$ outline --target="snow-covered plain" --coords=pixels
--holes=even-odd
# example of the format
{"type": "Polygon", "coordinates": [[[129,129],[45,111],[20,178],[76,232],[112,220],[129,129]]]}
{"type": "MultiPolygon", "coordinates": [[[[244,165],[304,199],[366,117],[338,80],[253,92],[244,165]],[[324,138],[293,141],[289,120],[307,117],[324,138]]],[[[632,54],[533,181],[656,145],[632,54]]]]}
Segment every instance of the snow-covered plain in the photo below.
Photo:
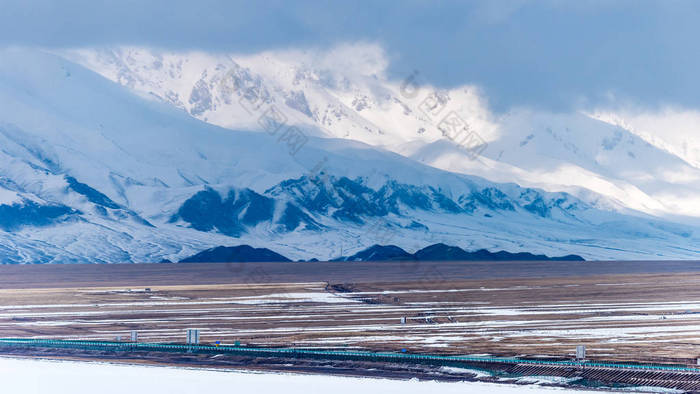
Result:
{"type": "Polygon", "coordinates": [[[7,393],[37,394],[50,392],[54,394],[125,394],[160,394],[227,393],[233,392],[266,394],[271,393],[302,394],[315,393],[354,394],[359,393],[439,393],[443,394],[470,393],[512,394],[519,393],[585,393],[586,391],[572,390],[534,385],[516,385],[475,382],[459,382],[411,381],[367,378],[338,377],[319,375],[304,375],[211,370],[79,362],[0,358],[0,389],[7,393]]]}

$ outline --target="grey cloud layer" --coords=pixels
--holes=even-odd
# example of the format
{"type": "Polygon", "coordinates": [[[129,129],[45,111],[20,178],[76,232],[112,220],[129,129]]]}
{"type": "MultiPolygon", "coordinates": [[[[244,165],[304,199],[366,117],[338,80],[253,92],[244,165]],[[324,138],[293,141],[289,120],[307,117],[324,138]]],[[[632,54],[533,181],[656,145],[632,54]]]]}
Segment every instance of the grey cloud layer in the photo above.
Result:
{"type": "Polygon", "coordinates": [[[635,101],[647,106],[670,104],[696,108],[700,106],[699,84],[700,55],[696,38],[700,35],[700,3],[687,1],[663,2],[659,1],[571,2],[471,1],[383,1],[331,2],[309,1],[138,1],[128,0],[99,2],[90,0],[32,1],[1,0],[0,5],[0,45],[34,45],[52,47],[75,47],[113,45],[143,45],[168,48],[242,52],[294,47],[324,47],[347,41],[367,41],[380,43],[392,57],[391,72],[398,79],[416,69],[428,81],[444,86],[475,83],[483,87],[495,108],[525,105],[561,109],[575,105],[594,106],[608,103],[611,97],[635,101]]]}

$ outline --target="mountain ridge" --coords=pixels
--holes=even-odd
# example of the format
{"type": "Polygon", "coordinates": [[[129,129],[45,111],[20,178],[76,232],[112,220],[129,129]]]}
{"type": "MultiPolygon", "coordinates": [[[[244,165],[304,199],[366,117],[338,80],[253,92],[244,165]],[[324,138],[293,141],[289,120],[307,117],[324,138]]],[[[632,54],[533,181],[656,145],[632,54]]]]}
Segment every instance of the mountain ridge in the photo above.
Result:
{"type": "Polygon", "coordinates": [[[477,86],[464,86],[440,90],[421,82],[420,72],[410,74],[401,82],[384,76],[387,60],[380,47],[358,45],[324,52],[269,52],[249,55],[170,52],[127,47],[69,52],[65,55],[133,90],[150,94],[207,122],[232,129],[260,130],[256,108],[275,107],[283,114],[287,122],[300,127],[313,135],[359,141],[394,152],[434,167],[457,173],[480,176],[497,183],[514,182],[522,186],[570,193],[589,203],[629,209],[669,218],[680,215],[699,224],[700,212],[695,196],[700,194],[700,168],[645,136],[587,113],[549,113],[522,108],[499,114],[491,113],[477,86]],[[471,133],[467,141],[482,140],[485,146],[475,149],[441,128],[441,119],[448,113],[457,113],[471,133]],[[355,64],[359,68],[338,67],[330,56],[358,54],[367,64],[355,64]],[[589,189],[606,198],[590,196],[589,189]],[[685,174],[681,178],[669,174],[685,174]]]}
{"type": "MultiPolygon", "coordinates": [[[[575,255],[570,255],[555,257],[549,257],[545,255],[535,255],[527,252],[511,253],[504,251],[491,252],[485,249],[469,252],[457,247],[439,243],[427,246],[414,253],[409,253],[394,245],[374,245],[351,256],[340,257],[330,260],[338,262],[375,261],[586,261],[582,257],[575,255]]],[[[266,248],[254,248],[247,245],[240,245],[231,247],[220,246],[203,251],[179,261],[179,263],[219,263],[242,262],[292,262],[288,258],[266,248]]],[[[308,262],[319,261],[317,258],[311,258],[308,262]]]]}
{"type": "Polygon", "coordinates": [[[294,260],[317,258],[325,260],[360,251],[376,243],[393,244],[412,253],[428,244],[457,244],[471,250],[486,249],[554,255],[578,254],[587,259],[629,259],[690,258],[698,256],[697,227],[672,223],[637,211],[632,214],[602,208],[563,192],[550,192],[437,169],[393,152],[352,140],[308,137],[300,150],[271,133],[224,129],[199,120],[152,97],[140,95],[66,59],[37,50],[3,50],[0,75],[0,209],[63,206],[66,215],[43,214],[9,231],[0,231],[0,259],[5,263],[99,263],[176,261],[206,249],[232,242],[273,249],[294,260]]]}

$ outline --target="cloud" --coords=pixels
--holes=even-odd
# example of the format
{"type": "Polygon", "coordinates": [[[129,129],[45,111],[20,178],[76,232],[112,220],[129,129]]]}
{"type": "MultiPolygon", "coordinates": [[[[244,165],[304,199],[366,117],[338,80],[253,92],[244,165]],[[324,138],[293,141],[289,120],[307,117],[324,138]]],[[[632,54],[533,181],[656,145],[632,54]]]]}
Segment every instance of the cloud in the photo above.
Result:
{"type": "Polygon", "coordinates": [[[271,50],[248,55],[242,54],[231,54],[234,58],[241,60],[248,58],[263,58],[267,56],[296,66],[300,66],[334,74],[339,78],[346,77],[352,79],[356,77],[369,77],[374,76],[383,78],[389,66],[390,62],[384,49],[381,45],[374,43],[358,42],[342,43],[329,47],[318,47],[303,49],[271,50]]]}
{"type": "MultiPolygon", "coordinates": [[[[566,2],[551,0],[534,2],[477,0],[473,1],[387,1],[323,2],[304,0],[255,2],[235,0],[165,1],[109,0],[105,1],[77,0],[3,0],[0,16],[0,45],[29,45],[49,47],[80,47],[122,45],[148,46],[168,49],[255,53],[267,50],[332,47],[344,42],[372,42],[384,47],[390,60],[388,72],[397,80],[417,69],[431,83],[444,87],[477,84],[484,90],[495,109],[506,109],[522,105],[558,110],[599,107],[612,97],[635,101],[644,106],[673,105],[700,109],[700,98],[695,87],[700,85],[700,53],[695,39],[700,35],[700,3],[686,0],[672,2],[627,0],[566,2]]],[[[345,60],[339,52],[339,63],[345,60]]]]}

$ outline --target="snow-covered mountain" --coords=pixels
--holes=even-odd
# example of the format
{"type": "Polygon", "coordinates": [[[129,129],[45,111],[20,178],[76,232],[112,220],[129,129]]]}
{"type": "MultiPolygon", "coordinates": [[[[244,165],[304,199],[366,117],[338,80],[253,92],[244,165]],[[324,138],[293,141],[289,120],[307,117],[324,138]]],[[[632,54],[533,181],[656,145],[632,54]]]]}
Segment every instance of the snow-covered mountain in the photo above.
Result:
{"type": "Polygon", "coordinates": [[[484,97],[476,87],[467,86],[439,92],[424,82],[419,72],[408,72],[404,80],[392,80],[385,75],[388,60],[381,48],[374,45],[347,45],[325,51],[279,51],[248,55],[234,55],[195,53],[174,53],[135,48],[72,51],[65,54],[110,79],[138,91],[154,95],[204,121],[231,129],[259,130],[259,107],[276,106],[289,124],[296,124],[312,135],[356,140],[391,151],[447,171],[480,176],[496,182],[513,182],[554,192],[566,191],[592,204],[629,209],[681,220],[700,218],[700,167],[692,154],[699,146],[685,146],[684,154],[662,139],[602,116],[579,113],[551,113],[520,108],[497,116],[490,112],[484,97]],[[470,132],[459,136],[450,134],[443,121],[454,110],[470,132]]]}
{"type": "MultiPolygon", "coordinates": [[[[375,244],[394,244],[410,252],[441,242],[471,250],[482,249],[562,255],[574,253],[589,259],[612,258],[689,258],[699,256],[697,228],[660,219],[627,209],[607,209],[615,203],[593,192],[584,200],[565,192],[552,192],[446,171],[363,142],[329,137],[315,122],[270,122],[270,103],[278,104],[280,92],[272,90],[257,112],[249,131],[219,127],[191,117],[197,101],[206,102],[207,89],[179,98],[187,112],[149,94],[139,94],[64,58],[35,50],[11,49],[0,52],[0,240],[0,256],[5,263],[175,261],[213,246],[241,244],[267,247],[293,259],[327,258],[346,256],[375,244]]],[[[237,84],[267,89],[243,67],[230,100],[240,100],[244,92],[237,84]]],[[[305,90],[284,100],[284,111],[310,101],[305,90]]],[[[368,123],[364,134],[378,136],[375,145],[381,145],[382,135],[401,137],[391,129],[373,130],[368,123]]],[[[318,109],[309,103],[310,120],[318,109]]],[[[439,137],[426,147],[446,142],[439,137]]],[[[206,108],[199,116],[217,112],[206,108]]]]}

